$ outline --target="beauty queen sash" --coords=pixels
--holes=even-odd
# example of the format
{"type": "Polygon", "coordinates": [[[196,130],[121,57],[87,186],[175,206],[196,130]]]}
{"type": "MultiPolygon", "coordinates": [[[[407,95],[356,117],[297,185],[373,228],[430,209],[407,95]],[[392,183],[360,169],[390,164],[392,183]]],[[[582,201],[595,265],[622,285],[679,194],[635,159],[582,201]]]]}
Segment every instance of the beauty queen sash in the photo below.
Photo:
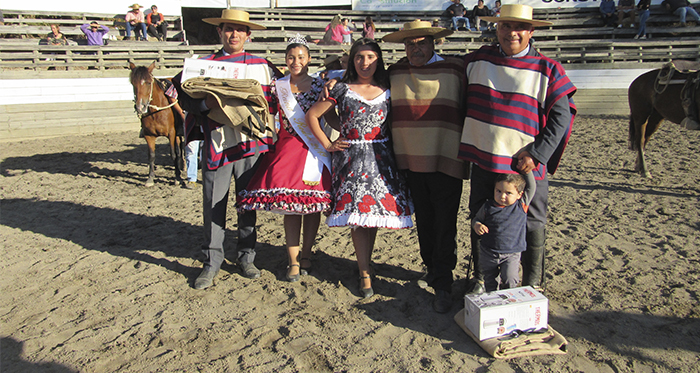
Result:
{"type": "Polygon", "coordinates": [[[305,121],[305,113],[298,104],[291,90],[290,77],[289,76],[278,79],[276,85],[280,105],[291,125],[302,140],[309,148],[306,159],[302,177],[302,181],[307,185],[318,185],[320,181],[324,166],[331,172],[331,157],[329,153],[322,145],[315,136],[305,121]]]}

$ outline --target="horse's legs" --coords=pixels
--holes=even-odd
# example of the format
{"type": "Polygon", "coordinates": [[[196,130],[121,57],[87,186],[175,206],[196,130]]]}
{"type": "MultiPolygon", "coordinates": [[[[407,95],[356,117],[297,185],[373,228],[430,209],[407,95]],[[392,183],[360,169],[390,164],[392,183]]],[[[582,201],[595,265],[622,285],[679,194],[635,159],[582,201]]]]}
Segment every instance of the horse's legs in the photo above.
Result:
{"type": "Polygon", "coordinates": [[[177,168],[176,166],[178,180],[182,178],[182,172],[185,172],[185,168],[184,145],[183,136],[176,136],[176,144],[177,164],[177,168]]]}
{"type": "Polygon", "coordinates": [[[641,127],[638,136],[638,154],[636,171],[640,172],[644,177],[648,178],[652,177],[646,165],[644,154],[645,147],[651,137],[658,129],[663,119],[664,119],[658,111],[652,109],[652,112],[645,123],[641,127]]]}
{"type": "Polygon", "coordinates": [[[144,136],[147,143],[148,149],[149,174],[149,175],[145,185],[146,187],[150,187],[154,186],[154,182],[155,174],[154,170],[155,168],[155,152],[156,136],[144,136]]]}
{"type": "Polygon", "coordinates": [[[181,172],[184,167],[184,161],[183,150],[181,144],[181,137],[176,135],[174,129],[168,136],[170,144],[170,154],[175,168],[175,172],[176,180],[179,181],[181,180],[181,172]]]}

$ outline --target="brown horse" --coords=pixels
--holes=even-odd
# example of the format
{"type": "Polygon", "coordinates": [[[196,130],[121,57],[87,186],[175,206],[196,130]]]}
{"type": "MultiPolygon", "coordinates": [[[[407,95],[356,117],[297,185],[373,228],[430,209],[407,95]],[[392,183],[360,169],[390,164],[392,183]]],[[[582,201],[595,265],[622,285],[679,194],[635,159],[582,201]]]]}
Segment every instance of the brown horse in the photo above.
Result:
{"type": "MultiPolygon", "coordinates": [[[[680,125],[686,117],[682,104],[682,92],[686,75],[678,73],[672,78],[669,85],[659,84],[656,81],[661,69],[656,69],[641,75],[632,82],[628,91],[628,99],[631,112],[629,126],[629,139],[630,149],[638,151],[635,170],[648,178],[652,178],[645,163],[644,150],[646,145],[653,134],[660,126],[663,118],[680,125]]],[[[694,99],[696,108],[700,108],[700,85],[696,84],[689,89],[695,90],[694,99]]],[[[689,129],[699,129],[694,124],[686,122],[685,127],[689,129]]]]}
{"type": "Polygon", "coordinates": [[[139,66],[130,63],[130,81],[133,87],[135,99],[135,109],[141,121],[141,136],[145,138],[148,147],[149,177],[144,186],[153,186],[155,174],[155,145],[157,137],[162,136],[169,138],[170,152],[175,168],[176,180],[181,181],[181,173],[184,169],[184,156],[182,122],[180,115],[176,113],[164,92],[162,85],[152,74],[155,65],[155,61],[149,67],[139,66]]]}

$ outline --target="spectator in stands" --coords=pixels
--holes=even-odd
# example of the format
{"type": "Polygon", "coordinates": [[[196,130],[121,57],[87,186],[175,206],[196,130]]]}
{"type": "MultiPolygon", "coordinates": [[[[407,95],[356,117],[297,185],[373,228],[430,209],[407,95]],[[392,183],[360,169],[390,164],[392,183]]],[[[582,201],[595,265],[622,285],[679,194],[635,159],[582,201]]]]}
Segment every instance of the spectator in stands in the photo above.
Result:
{"type": "Polygon", "coordinates": [[[367,38],[374,40],[374,36],[376,29],[376,27],[372,20],[371,16],[366,16],[365,20],[363,24],[362,37],[367,38]]]}
{"type": "MultiPolygon", "coordinates": [[[[496,0],[494,4],[494,6],[491,10],[491,16],[498,17],[500,17],[500,13],[501,7],[502,5],[500,0],[496,0]]],[[[489,22],[488,27],[489,30],[494,29],[495,31],[496,26],[496,22],[489,22]]]]}
{"type": "Polygon", "coordinates": [[[467,30],[470,30],[470,24],[469,20],[467,16],[467,11],[463,4],[461,4],[461,0],[452,0],[453,3],[446,9],[447,13],[451,16],[452,22],[452,30],[457,31],[460,22],[463,23],[467,30]]]}
{"type": "Polygon", "coordinates": [[[341,70],[342,68],[339,55],[334,54],[329,54],[323,61],[323,63],[324,67],[328,70],[341,70]]]}
{"type": "Polygon", "coordinates": [[[646,22],[650,14],[650,10],[651,0],[640,0],[637,6],[639,13],[639,27],[638,32],[633,39],[647,39],[646,28],[646,22]]]}
{"type": "Polygon", "coordinates": [[[341,17],[339,15],[335,15],[325,30],[326,32],[322,41],[317,44],[324,45],[338,45],[342,43],[344,34],[351,34],[351,31],[346,31],[342,23],[341,17]]]}
{"type": "Polygon", "coordinates": [[[51,32],[47,36],[47,44],[55,46],[64,46],[69,44],[65,36],[60,32],[60,28],[58,24],[53,24],[49,27],[51,27],[51,32]]]}
{"type": "Polygon", "coordinates": [[[357,30],[357,26],[356,26],[355,22],[352,22],[352,26],[350,26],[350,22],[348,18],[343,18],[341,22],[343,26],[345,31],[350,32],[348,33],[344,33],[342,36],[343,39],[342,44],[345,45],[351,45],[352,43],[352,38],[351,34],[352,32],[357,30]]]}
{"type": "Polygon", "coordinates": [[[341,56],[340,60],[341,68],[342,69],[344,70],[348,68],[349,56],[349,54],[346,50],[341,56]]]}
{"type": "Polygon", "coordinates": [[[485,5],[483,0],[478,0],[478,4],[473,7],[472,14],[475,30],[480,32],[482,28],[488,28],[488,22],[481,20],[481,17],[487,17],[491,15],[489,8],[485,5]]]}
{"type": "Polygon", "coordinates": [[[148,25],[148,33],[155,37],[160,41],[165,41],[167,37],[167,27],[168,25],[164,18],[164,15],[158,12],[158,9],[156,5],[151,5],[151,12],[146,17],[146,21],[148,25]]]}
{"type": "Polygon", "coordinates": [[[128,12],[125,17],[126,23],[126,37],[130,39],[132,30],[135,30],[135,38],[143,41],[147,41],[147,26],[145,22],[144,14],[139,10],[143,7],[136,3],[130,6],[132,10],[128,12]],[[139,38],[139,32],[141,36],[139,38]]]}
{"type": "Polygon", "coordinates": [[[636,15],[635,14],[635,7],[634,0],[619,0],[617,8],[618,22],[618,28],[622,28],[624,18],[629,17],[631,21],[630,27],[634,27],[634,23],[636,15]]]}
{"type": "MultiPolygon", "coordinates": [[[[440,38],[435,39],[435,45],[441,45],[444,43],[445,39],[444,37],[440,38]]],[[[432,27],[440,27],[440,19],[433,19],[432,23],[432,27]]]]}
{"type": "Polygon", "coordinates": [[[616,12],[616,8],[614,0],[603,0],[600,4],[599,9],[601,14],[601,18],[603,19],[605,25],[609,27],[615,27],[617,22],[616,12]]]}
{"type": "Polygon", "coordinates": [[[324,70],[319,72],[318,75],[321,78],[326,80],[331,79],[341,79],[344,74],[345,70],[342,68],[339,56],[335,54],[330,54],[323,60],[324,70]]]}
{"type": "Polygon", "coordinates": [[[496,0],[494,6],[491,11],[491,15],[496,17],[500,17],[501,6],[502,6],[501,2],[500,0],[496,0]]]}
{"type": "Polygon", "coordinates": [[[681,26],[686,26],[686,15],[690,15],[696,22],[700,22],[700,17],[695,9],[691,5],[688,0],[665,0],[661,3],[665,8],[671,11],[675,15],[679,15],[680,19],[681,26]]]}
{"type": "MultiPolygon", "coordinates": [[[[204,138],[202,160],[204,240],[202,251],[205,257],[202,271],[194,282],[194,289],[204,289],[211,286],[224,260],[224,241],[226,234],[227,208],[229,192],[234,178],[236,194],[245,188],[260,162],[272,143],[272,134],[269,130],[259,139],[246,136],[239,126],[233,127],[212,119],[208,116],[211,110],[221,110],[218,98],[209,93],[204,99],[195,99],[182,90],[181,73],[173,78],[173,82],[177,88],[181,105],[188,113],[185,129],[188,136],[197,128],[203,129],[204,138]],[[191,115],[197,120],[189,120],[191,115]],[[226,133],[226,141],[222,140],[226,133]]],[[[261,85],[267,102],[272,102],[270,83],[273,77],[281,78],[283,74],[267,59],[245,52],[245,41],[250,35],[252,30],[265,30],[265,26],[251,22],[249,13],[235,9],[224,9],[220,18],[204,18],[204,22],[215,26],[223,49],[211,55],[201,58],[222,63],[241,64],[247,66],[241,78],[257,80],[261,85]]],[[[254,265],[256,240],[256,211],[238,213],[237,255],[234,254],[243,276],[250,279],[258,279],[262,272],[254,265]]],[[[272,107],[271,114],[276,114],[276,108],[272,107]]]]}
{"type": "Polygon", "coordinates": [[[197,184],[199,164],[200,164],[201,151],[202,141],[200,140],[189,141],[185,147],[185,155],[187,171],[187,180],[184,184],[185,189],[189,189],[190,190],[194,189],[197,184]]]}
{"type": "Polygon", "coordinates": [[[89,24],[84,24],[81,26],[81,30],[85,35],[87,39],[87,45],[95,45],[99,46],[104,45],[103,36],[109,32],[108,27],[103,25],[99,25],[97,21],[93,21],[89,24]]]}

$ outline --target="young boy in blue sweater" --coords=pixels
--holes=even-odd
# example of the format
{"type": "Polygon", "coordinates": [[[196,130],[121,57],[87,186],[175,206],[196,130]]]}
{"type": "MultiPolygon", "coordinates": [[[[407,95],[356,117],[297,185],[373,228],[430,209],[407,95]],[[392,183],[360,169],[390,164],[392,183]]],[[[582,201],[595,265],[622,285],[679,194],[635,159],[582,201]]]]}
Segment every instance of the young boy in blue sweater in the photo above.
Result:
{"type": "Polygon", "coordinates": [[[488,200],[479,210],[473,219],[472,226],[476,233],[482,236],[480,247],[479,266],[484,277],[484,287],[487,292],[494,291],[499,288],[498,278],[500,273],[500,289],[517,287],[520,281],[519,270],[521,252],[526,251],[526,226],[528,206],[535,193],[535,180],[531,171],[527,175],[515,174],[501,174],[495,179],[494,195],[493,200],[488,200]]]}

